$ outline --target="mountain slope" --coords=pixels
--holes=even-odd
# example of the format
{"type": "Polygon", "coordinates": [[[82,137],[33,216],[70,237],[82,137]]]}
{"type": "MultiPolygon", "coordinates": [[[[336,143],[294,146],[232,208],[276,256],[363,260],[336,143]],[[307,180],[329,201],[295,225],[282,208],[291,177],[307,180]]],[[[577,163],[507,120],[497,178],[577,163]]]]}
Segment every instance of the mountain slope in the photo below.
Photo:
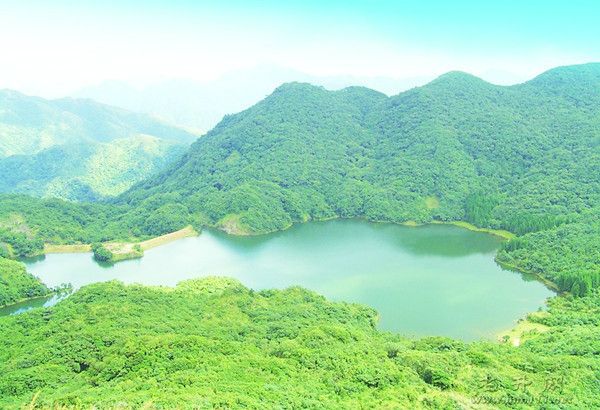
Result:
{"type": "Polygon", "coordinates": [[[147,116],[107,106],[88,100],[61,99],[52,101],[28,96],[9,90],[0,91],[0,192],[19,192],[42,196],[54,196],[78,200],[91,200],[120,193],[144,177],[160,169],[165,163],[182,154],[186,146],[194,140],[195,136],[187,132],[164,124],[147,116]]]}
{"type": "MultiPolygon", "coordinates": [[[[508,230],[519,235],[551,229],[566,223],[586,224],[595,228],[582,231],[577,224],[572,226],[587,237],[578,241],[596,241],[596,215],[600,214],[600,103],[600,63],[554,69],[524,84],[506,87],[493,85],[462,72],[448,73],[426,85],[390,98],[362,87],[331,91],[305,84],[286,84],[250,109],[226,118],[203,138],[194,143],[186,155],[163,172],[140,183],[117,199],[135,206],[140,212],[165,214],[167,204],[189,215],[191,222],[215,226],[232,233],[253,234],[283,229],[296,222],[341,217],[355,217],[396,222],[469,221],[478,226],[508,230]]],[[[600,284],[600,273],[577,267],[565,270],[548,252],[540,254],[545,236],[531,236],[501,254],[508,264],[530,270],[558,283],[559,288],[583,294],[600,284]],[[534,270],[523,255],[538,254],[534,270]]],[[[579,243],[571,243],[571,249],[585,250],[579,243]]]]}
{"type": "MultiPolygon", "coordinates": [[[[138,185],[120,199],[134,204],[167,193],[178,198],[193,212],[200,212],[209,223],[228,227],[239,232],[262,232],[284,228],[292,222],[338,216],[403,221],[419,221],[469,219],[483,225],[505,228],[521,233],[557,223],[554,219],[593,208],[600,203],[599,145],[600,107],[589,100],[575,102],[567,98],[562,83],[556,86],[560,93],[550,94],[553,85],[539,79],[517,86],[507,87],[495,86],[463,73],[448,73],[427,85],[390,98],[366,89],[348,89],[333,92],[305,84],[287,84],[250,109],[226,118],[203,138],[195,143],[184,158],[160,174],[138,185]],[[487,200],[493,203],[485,213],[472,207],[487,200]]],[[[600,77],[600,70],[596,64],[580,85],[575,79],[573,91],[590,84],[594,93],[600,95],[600,90],[593,81],[600,77]]]]}

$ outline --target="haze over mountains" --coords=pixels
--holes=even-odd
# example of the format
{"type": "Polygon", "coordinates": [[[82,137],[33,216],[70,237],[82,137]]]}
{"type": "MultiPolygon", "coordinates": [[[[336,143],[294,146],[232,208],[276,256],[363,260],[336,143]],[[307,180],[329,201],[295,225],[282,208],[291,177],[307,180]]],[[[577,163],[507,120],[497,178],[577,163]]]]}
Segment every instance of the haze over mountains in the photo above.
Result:
{"type": "Polygon", "coordinates": [[[197,136],[188,132],[163,123],[144,114],[139,114],[97,103],[91,100],[71,99],[49,100],[28,96],[12,90],[1,90],[0,95],[0,192],[21,192],[39,196],[51,196],[79,200],[89,200],[120,193],[134,183],[154,172],[171,159],[181,154],[197,136]]]}
{"type": "Polygon", "coordinates": [[[72,95],[76,97],[90,98],[103,103],[121,107],[134,111],[151,114],[174,124],[197,131],[206,132],[212,128],[227,114],[233,114],[249,107],[271,94],[275,88],[284,83],[293,81],[310,83],[334,90],[354,85],[363,85],[391,95],[395,94],[415,86],[424,84],[433,78],[427,76],[398,79],[383,77],[359,77],[346,75],[318,76],[276,66],[263,65],[251,69],[229,73],[214,80],[201,82],[187,79],[170,79],[154,83],[142,88],[137,88],[123,81],[105,81],[97,85],[83,88],[72,95]]]}

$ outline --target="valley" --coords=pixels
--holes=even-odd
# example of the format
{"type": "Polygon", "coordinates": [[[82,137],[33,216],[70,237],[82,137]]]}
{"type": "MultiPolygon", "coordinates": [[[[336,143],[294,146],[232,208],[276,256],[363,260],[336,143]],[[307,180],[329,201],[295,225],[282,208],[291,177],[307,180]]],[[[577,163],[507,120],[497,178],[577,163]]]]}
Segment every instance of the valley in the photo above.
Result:
{"type": "Polygon", "coordinates": [[[284,401],[292,408],[309,407],[341,408],[358,403],[369,408],[505,408],[520,407],[599,408],[600,296],[600,139],[600,63],[554,68],[522,84],[499,87],[463,72],[450,72],[423,86],[390,97],[359,86],[333,91],[303,83],[283,84],[263,100],[240,113],[225,116],[219,124],[163,166],[107,196],[53,198],[27,186],[0,196],[0,260],[11,268],[4,297],[14,305],[3,308],[0,327],[0,405],[15,409],[24,404],[111,408],[126,399],[128,406],[273,407],[284,401]],[[70,282],[76,291],[66,298],[51,296],[48,289],[70,282]],[[90,248],[103,255],[104,261],[94,262],[90,248]],[[115,262],[134,250],[137,258],[115,262]],[[557,291],[557,297],[536,277],[557,291]]]}

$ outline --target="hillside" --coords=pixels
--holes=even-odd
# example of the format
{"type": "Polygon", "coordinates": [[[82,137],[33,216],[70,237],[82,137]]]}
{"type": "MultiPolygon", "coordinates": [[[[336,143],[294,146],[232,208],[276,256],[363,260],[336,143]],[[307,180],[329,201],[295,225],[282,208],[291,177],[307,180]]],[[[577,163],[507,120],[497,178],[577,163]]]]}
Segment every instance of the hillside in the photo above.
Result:
{"type": "Polygon", "coordinates": [[[164,124],[150,117],[103,105],[90,100],[63,99],[51,100],[27,96],[11,90],[1,90],[0,95],[0,192],[15,192],[48,197],[52,196],[76,200],[92,200],[121,193],[136,182],[160,169],[167,163],[178,157],[195,138],[192,134],[164,124]]]}
{"type": "MultiPolygon", "coordinates": [[[[509,87],[493,85],[465,73],[450,72],[426,85],[389,98],[371,90],[356,87],[335,91],[300,83],[285,84],[264,100],[247,110],[227,117],[203,138],[195,142],[186,156],[159,174],[136,185],[117,200],[151,212],[167,204],[176,204],[180,212],[188,212],[195,223],[216,226],[231,233],[254,234],[283,229],[296,222],[337,217],[362,217],[372,220],[427,223],[433,220],[466,220],[479,226],[505,229],[520,235],[553,228],[565,223],[588,223],[600,209],[600,104],[600,64],[556,68],[526,83],[509,87]]],[[[589,275],[585,287],[595,287],[600,281],[598,273],[572,271],[563,288],[570,289],[574,284],[572,276],[589,275]]],[[[551,279],[558,279],[547,257],[536,271],[551,279]]]]}
{"type": "Polygon", "coordinates": [[[298,288],[253,292],[232,279],[212,278],[183,282],[175,288],[128,286],[115,282],[87,286],[52,308],[39,309],[13,317],[0,317],[0,382],[0,407],[14,410],[30,403],[43,407],[106,408],[354,408],[359,402],[363,408],[418,408],[437,409],[470,408],[595,408],[600,405],[599,389],[594,388],[600,368],[598,360],[597,298],[559,299],[552,303],[550,313],[534,319],[547,328],[544,333],[527,335],[520,347],[488,342],[466,343],[438,337],[413,340],[375,330],[376,312],[365,306],[330,302],[315,293],[298,288]]]}
{"type": "MultiPolygon", "coordinates": [[[[17,219],[27,232],[25,251],[42,248],[36,241],[61,244],[115,240],[140,239],[175,231],[189,225],[214,226],[234,234],[257,234],[284,229],[297,222],[342,217],[396,222],[467,221],[481,227],[509,230],[519,236],[498,254],[498,260],[508,267],[533,272],[557,284],[560,289],[582,296],[600,284],[600,271],[588,267],[599,263],[597,251],[600,234],[600,105],[595,103],[600,93],[600,63],[554,69],[526,83],[508,87],[493,85],[465,73],[451,72],[422,87],[391,97],[359,86],[336,91],[299,83],[284,84],[260,103],[236,115],[226,116],[219,125],[193,144],[187,153],[161,172],[141,182],[111,202],[97,207],[33,200],[24,197],[0,196],[0,228],[11,230],[11,221],[17,219]],[[568,257],[560,258],[556,253],[568,249],[568,257]]],[[[17,246],[23,240],[5,233],[4,242],[17,246]]]]}
{"type": "Polygon", "coordinates": [[[18,302],[18,301],[38,296],[43,296],[49,294],[50,290],[35,277],[26,271],[25,266],[18,262],[6,259],[0,255],[0,307],[18,302]]]}
{"type": "MultiPolygon", "coordinates": [[[[600,203],[600,173],[594,172],[600,164],[598,132],[600,108],[591,98],[573,102],[561,81],[554,89],[551,81],[537,79],[521,85],[509,87],[495,86],[463,73],[449,73],[426,85],[390,98],[367,89],[351,88],[334,92],[305,84],[292,83],[280,87],[270,96],[250,109],[226,118],[203,138],[194,144],[185,158],[156,176],[144,181],[122,196],[122,202],[139,203],[156,195],[179,195],[190,209],[201,211],[211,224],[220,225],[234,217],[237,221],[236,231],[257,233],[284,228],[292,222],[336,216],[359,216],[396,221],[417,221],[469,219],[477,223],[523,233],[557,223],[556,218],[590,209],[600,203]],[[467,207],[485,199],[494,202],[486,211],[467,207]]],[[[600,74],[600,64],[580,68],[593,74],[573,78],[573,91],[588,85],[600,96],[600,87],[595,86],[600,74]]],[[[540,77],[552,77],[552,72],[540,77]]]]}

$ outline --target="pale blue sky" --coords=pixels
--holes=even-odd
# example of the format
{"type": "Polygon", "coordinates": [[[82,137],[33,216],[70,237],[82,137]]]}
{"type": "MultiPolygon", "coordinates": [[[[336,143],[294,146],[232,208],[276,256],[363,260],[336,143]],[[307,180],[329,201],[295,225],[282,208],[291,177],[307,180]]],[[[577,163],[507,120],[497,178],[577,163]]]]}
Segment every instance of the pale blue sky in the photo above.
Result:
{"type": "Polygon", "coordinates": [[[378,76],[396,78],[430,77],[454,69],[466,71],[498,83],[523,81],[551,67],[600,60],[600,23],[600,1],[586,0],[555,1],[549,0],[493,1],[312,1],[208,1],[159,0],[131,1],[0,0],[0,86],[50,96],[65,94],[84,86],[110,79],[117,79],[140,85],[168,78],[187,78],[205,82],[228,72],[264,65],[280,66],[316,75],[378,76]]]}

